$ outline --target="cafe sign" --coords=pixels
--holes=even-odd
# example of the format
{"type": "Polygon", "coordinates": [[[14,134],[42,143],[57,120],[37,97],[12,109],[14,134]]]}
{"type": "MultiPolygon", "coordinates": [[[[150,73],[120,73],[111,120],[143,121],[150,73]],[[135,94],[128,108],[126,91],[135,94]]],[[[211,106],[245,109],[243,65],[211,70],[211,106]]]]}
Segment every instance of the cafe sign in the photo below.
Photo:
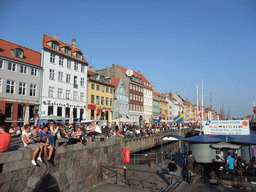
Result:
{"type": "Polygon", "coordinates": [[[48,101],[43,101],[43,102],[44,105],[53,106],[66,107],[71,108],[69,107],[78,108],[86,108],[86,105],[72,104],[66,103],[54,102],[47,100],[48,101]]]}

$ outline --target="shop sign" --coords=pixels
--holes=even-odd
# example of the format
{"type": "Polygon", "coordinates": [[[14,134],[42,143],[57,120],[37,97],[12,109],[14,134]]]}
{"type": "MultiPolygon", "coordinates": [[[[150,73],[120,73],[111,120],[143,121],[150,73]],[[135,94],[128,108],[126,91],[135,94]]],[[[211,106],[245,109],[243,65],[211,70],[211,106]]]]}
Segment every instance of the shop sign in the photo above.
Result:
{"type": "Polygon", "coordinates": [[[248,120],[223,120],[221,121],[203,121],[202,126],[203,124],[204,134],[215,135],[250,135],[249,122],[248,120]]]}
{"type": "Polygon", "coordinates": [[[43,102],[44,105],[53,106],[66,107],[71,108],[69,107],[78,108],[85,108],[86,110],[86,105],[72,104],[66,103],[54,102],[47,100],[48,101],[43,101],[43,102]]]}

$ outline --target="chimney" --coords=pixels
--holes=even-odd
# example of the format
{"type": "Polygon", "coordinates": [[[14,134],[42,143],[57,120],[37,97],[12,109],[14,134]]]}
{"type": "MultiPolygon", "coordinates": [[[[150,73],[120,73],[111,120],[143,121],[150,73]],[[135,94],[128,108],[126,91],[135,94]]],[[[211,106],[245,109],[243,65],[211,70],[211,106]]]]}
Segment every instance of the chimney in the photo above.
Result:
{"type": "Polygon", "coordinates": [[[94,72],[95,72],[95,67],[93,66],[89,66],[89,71],[94,72]]]}
{"type": "Polygon", "coordinates": [[[58,35],[56,33],[54,36],[54,39],[58,41],[58,35]]]}
{"type": "Polygon", "coordinates": [[[116,64],[112,64],[112,69],[114,69],[115,65],[116,64]]]}
{"type": "Polygon", "coordinates": [[[152,86],[153,91],[155,91],[155,86],[152,86]]]}
{"type": "Polygon", "coordinates": [[[136,72],[139,74],[140,74],[140,71],[136,72]]]}
{"type": "Polygon", "coordinates": [[[76,48],[76,39],[73,38],[72,41],[71,46],[75,48],[76,48]]]}

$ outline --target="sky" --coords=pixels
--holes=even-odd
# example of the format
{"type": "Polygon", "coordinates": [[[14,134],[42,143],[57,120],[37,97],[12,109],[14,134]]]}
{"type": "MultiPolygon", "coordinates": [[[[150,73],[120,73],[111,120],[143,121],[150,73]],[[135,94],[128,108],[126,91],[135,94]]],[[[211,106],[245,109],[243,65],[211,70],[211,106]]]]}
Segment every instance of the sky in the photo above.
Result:
{"type": "Polygon", "coordinates": [[[1,0],[0,5],[0,38],[36,51],[41,52],[43,33],[53,38],[54,34],[59,34],[59,40],[70,45],[73,37],[76,39],[77,46],[82,52],[90,67],[94,66],[96,70],[105,68],[114,64],[142,73],[149,82],[155,87],[155,91],[160,93],[173,92],[180,94],[184,99],[188,99],[196,105],[196,85],[199,89],[200,102],[202,94],[202,80],[203,83],[204,106],[210,106],[210,93],[213,109],[219,113],[222,105],[226,114],[230,111],[231,117],[243,117],[247,115],[252,115],[253,104],[256,100],[256,79],[255,75],[256,67],[256,2],[252,0],[228,0],[224,1],[214,0],[209,1],[201,0],[75,0],[64,0],[60,1],[48,0],[41,1],[33,0],[1,0]]]}

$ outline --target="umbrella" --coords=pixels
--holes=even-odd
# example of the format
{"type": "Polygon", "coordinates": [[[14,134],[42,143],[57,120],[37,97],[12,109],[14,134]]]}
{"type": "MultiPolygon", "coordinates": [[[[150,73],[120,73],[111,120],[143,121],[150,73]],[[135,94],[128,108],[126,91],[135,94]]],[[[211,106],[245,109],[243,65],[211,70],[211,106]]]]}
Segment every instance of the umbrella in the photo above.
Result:
{"type": "Polygon", "coordinates": [[[164,136],[160,139],[164,140],[175,141],[179,140],[183,140],[185,139],[181,136],[177,134],[171,134],[164,136]]]}
{"type": "Polygon", "coordinates": [[[25,115],[24,120],[24,125],[27,124],[29,124],[29,107],[26,107],[25,115]]]}
{"type": "Polygon", "coordinates": [[[69,120],[69,124],[73,124],[74,122],[73,110],[71,110],[70,119],[69,120]]]}
{"type": "Polygon", "coordinates": [[[114,119],[113,122],[120,122],[118,121],[123,122],[133,122],[133,120],[126,118],[117,118],[119,119],[114,119]]]}
{"type": "Polygon", "coordinates": [[[40,117],[40,120],[61,120],[59,121],[64,120],[68,120],[68,118],[57,116],[50,114],[52,115],[46,116],[44,116],[40,117]]]}

